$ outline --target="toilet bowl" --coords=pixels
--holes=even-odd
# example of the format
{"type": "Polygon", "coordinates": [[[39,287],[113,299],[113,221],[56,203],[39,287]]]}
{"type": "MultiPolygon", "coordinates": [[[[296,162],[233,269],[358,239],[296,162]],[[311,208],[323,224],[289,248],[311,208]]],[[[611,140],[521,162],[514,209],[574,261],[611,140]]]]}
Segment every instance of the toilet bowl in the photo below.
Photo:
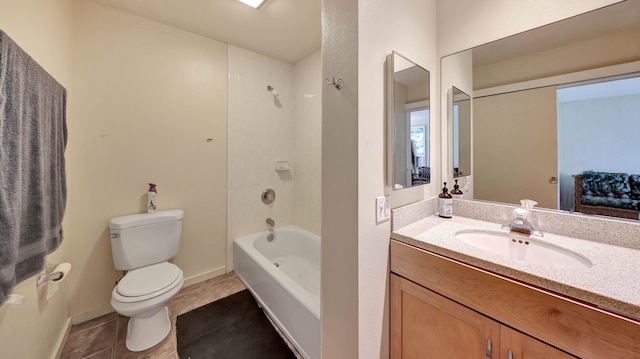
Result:
{"type": "Polygon", "coordinates": [[[182,269],[167,261],[178,254],[181,236],[182,220],[184,215],[181,209],[170,210],[128,215],[112,218],[109,225],[110,231],[112,255],[116,269],[126,271],[126,273],[113,290],[111,304],[115,311],[130,318],[127,329],[126,346],[130,351],[140,351],[145,350],[161,342],[171,331],[171,321],[167,305],[185,284],[182,269]]]}
{"type": "Polygon", "coordinates": [[[129,271],[112,291],[111,305],[119,314],[130,317],[127,329],[126,346],[129,351],[141,351],[149,348],[161,342],[171,330],[171,321],[168,307],[168,303],[180,290],[184,283],[183,273],[180,268],[169,262],[163,262],[129,271]]]}

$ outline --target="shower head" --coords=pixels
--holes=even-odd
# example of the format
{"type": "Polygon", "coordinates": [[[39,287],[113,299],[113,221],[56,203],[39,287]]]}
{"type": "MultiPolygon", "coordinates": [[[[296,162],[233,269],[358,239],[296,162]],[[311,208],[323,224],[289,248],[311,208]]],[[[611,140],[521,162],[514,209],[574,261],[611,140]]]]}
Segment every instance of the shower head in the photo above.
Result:
{"type": "Polygon", "coordinates": [[[278,97],[279,95],[279,93],[270,85],[267,86],[267,91],[271,92],[271,93],[274,97],[278,97]]]}

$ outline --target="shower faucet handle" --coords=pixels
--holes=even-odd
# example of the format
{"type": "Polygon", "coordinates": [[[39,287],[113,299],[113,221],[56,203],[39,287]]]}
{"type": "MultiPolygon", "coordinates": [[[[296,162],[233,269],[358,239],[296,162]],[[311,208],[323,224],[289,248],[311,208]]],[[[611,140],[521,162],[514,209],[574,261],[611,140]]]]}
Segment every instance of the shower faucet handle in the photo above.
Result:
{"type": "Polygon", "coordinates": [[[275,221],[269,217],[266,220],[266,224],[267,222],[268,226],[272,228],[275,227],[275,221]]]}

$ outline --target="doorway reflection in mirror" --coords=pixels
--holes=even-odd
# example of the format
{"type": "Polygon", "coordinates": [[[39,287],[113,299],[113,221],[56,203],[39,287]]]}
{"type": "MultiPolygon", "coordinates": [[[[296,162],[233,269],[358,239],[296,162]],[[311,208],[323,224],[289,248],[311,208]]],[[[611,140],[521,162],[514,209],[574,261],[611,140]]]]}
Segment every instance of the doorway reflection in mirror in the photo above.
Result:
{"type": "Polygon", "coordinates": [[[430,183],[431,174],[430,167],[431,146],[430,119],[430,72],[395,52],[387,56],[387,179],[387,183],[394,189],[398,189],[430,183]]]}

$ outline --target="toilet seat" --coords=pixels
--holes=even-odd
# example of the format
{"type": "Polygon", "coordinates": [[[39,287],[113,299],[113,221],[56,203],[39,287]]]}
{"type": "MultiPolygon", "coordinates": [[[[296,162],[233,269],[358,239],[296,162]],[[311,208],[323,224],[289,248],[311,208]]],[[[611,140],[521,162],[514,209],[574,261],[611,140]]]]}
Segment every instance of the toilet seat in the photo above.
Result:
{"type": "Polygon", "coordinates": [[[183,274],[180,268],[169,262],[164,262],[132,270],[127,273],[113,290],[113,299],[125,303],[138,302],[159,296],[169,291],[181,282],[183,274]]]}

